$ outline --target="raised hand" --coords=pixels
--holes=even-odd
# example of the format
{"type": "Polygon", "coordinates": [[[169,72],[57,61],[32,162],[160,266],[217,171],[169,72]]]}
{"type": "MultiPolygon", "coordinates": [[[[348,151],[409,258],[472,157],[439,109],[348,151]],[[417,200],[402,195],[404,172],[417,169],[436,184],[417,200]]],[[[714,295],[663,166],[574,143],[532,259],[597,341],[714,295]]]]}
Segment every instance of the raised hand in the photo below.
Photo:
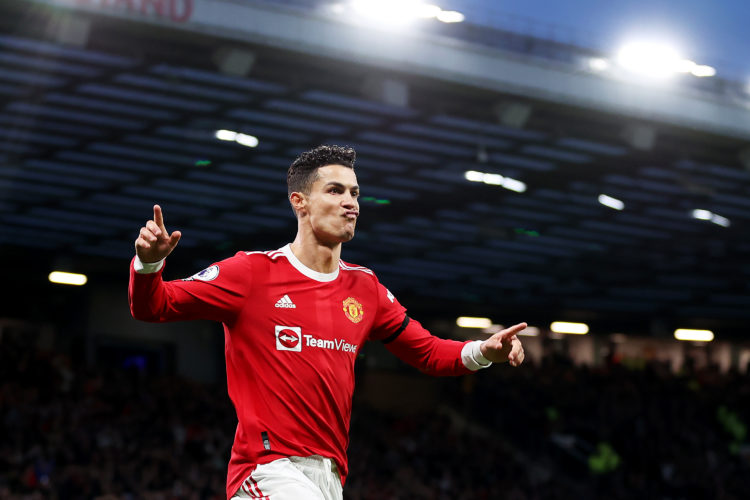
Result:
{"type": "Polygon", "coordinates": [[[181,237],[181,231],[175,231],[169,234],[164,225],[163,216],[160,205],[154,205],[153,210],[154,214],[153,219],[148,221],[145,226],[140,229],[140,233],[138,237],[135,241],[135,247],[136,253],[141,262],[148,263],[156,262],[161,260],[168,256],[176,246],[181,237]]]}
{"type": "Polygon", "coordinates": [[[512,366],[519,366],[523,361],[525,356],[522,345],[516,334],[528,327],[526,323],[520,323],[496,333],[481,344],[480,351],[485,358],[492,362],[502,362],[509,361],[512,366]]]}

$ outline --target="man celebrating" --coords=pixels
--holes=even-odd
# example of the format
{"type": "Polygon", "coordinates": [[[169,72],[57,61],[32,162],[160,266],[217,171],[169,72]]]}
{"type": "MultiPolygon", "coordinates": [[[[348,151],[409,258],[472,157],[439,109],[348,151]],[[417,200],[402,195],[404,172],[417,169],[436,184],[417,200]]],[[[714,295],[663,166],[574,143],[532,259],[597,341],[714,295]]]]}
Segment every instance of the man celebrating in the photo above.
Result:
{"type": "Polygon", "coordinates": [[[381,341],[397,357],[431,375],[462,375],[506,360],[516,367],[524,360],[524,351],[516,335],[527,326],[524,322],[502,331],[483,341],[461,342],[436,338],[409,316],[393,295],[381,284],[370,269],[340,261],[342,244],[353,238],[359,213],[359,188],[354,170],[355,152],[351,148],[320,146],[299,156],[288,169],[288,196],[299,223],[295,241],[275,251],[240,252],[184,280],[164,282],[161,277],[164,261],[178,243],[182,233],[166,231],[160,206],[154,205],[154,217],[145,224],[135,242],[136,256],[131,265],[129,300],[134,318],[158,322],[206,318],[224,323],[228,391],[236,409],[238,424],[228,469],[227,497],[281,500],[340,500],[348,468],[346,454],[354,380],[354,364],[358,351],[367,340],[381,341]]]}

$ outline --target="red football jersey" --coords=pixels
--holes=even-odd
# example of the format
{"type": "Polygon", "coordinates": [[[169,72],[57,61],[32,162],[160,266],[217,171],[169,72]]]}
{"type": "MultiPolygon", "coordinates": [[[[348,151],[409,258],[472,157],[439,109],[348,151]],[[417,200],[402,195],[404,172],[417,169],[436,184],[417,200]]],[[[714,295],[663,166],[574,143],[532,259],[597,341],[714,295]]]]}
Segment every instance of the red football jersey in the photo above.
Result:
{"type": "Polygon", "coordinates": [[[346,455],[354,379],[354,363],[360,348],[368,340],[382,340],[390,351],[411,365],[433,375],[457,375],[470,372],[460,358],[464,343],[435,337],[406,315],[406,311],[369,269],[341,262],[336,272],[323,274],[302,265],[288,245],[278,250],[262,252],[241,252],[186,279],[167,282],[161,280],[162,270],[148,274],[137,273],[131,264],[129,295],[131,311],[135,318],[155,322],[196,319],[217,320],[224,324],[228,390],[239,420],[228,470],[227,494],[230,498],[257,465],[285,457],[318,455],[335,459],[344,483],[348,469],[346,455]]]}

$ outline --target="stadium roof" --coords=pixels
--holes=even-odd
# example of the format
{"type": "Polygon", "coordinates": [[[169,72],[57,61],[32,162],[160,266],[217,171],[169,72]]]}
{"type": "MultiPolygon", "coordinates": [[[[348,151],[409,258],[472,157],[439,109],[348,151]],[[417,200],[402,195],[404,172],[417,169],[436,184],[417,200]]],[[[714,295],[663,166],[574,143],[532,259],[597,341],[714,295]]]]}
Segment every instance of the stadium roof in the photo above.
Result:
{"type": "Polygon", "coordinates": [[[744,139],[526,96],[416,75],[403,68],[383,73],[365,64],[341,63],[329,54],[316,57],[257,43],[234,44],[234,52],[217,51],[222,38],[107,18],[95,18],[84,45],[62,44],[50,34],[44,13],[1,7],[0,18],[0,238],[8,272],[28,293],[35,290],[28,273],[46,274],[59,262],[100,275],[100,280],[121,280],[136,235],[155,202],[162,204],[169,229],[180,229],[184,236],[170,269],[188,274],[237,250],[276,248],[292,239],[296,224],[286,199],[285,176],[289,163],[300,152],[321,143],[349,144],[358,150],[357,172],[362,191],[362,215],[356,239],[345,247],[343,259],[370,267],[412,310],[445,318],[471,312],[504,321],[526,320],[540,326],[554,319],[584,319],[595,332],[661,331],[672,326],[702,326],[738,339],[744,333],[750,299],[750,171],[741,161],[744,139]],[[469,170],[523,181],[527,189],[521,193],[465,178],[469,170]],[[215,132],[224,128],[258,137],[256,149],[216,139],[215,132]],[[402,103],[383,104],[384,85],[409,94],[402,103]],[[697,208],[728,219],[729,227],[692,217],[697,208]],[[622,201],[626,207],[618,211],[598,203],[601,193],[622,201]],[[248,76],[231,75],[236,61],[252,67],[248,76]]]}

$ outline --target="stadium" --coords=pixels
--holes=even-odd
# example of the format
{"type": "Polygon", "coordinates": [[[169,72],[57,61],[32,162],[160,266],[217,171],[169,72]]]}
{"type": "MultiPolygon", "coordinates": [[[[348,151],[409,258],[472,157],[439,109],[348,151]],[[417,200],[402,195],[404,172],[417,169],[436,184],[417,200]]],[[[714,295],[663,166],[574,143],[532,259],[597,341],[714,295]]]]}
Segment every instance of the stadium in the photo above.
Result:
{"type": "MultiPolygon", "coordinates": [[[[294,158],[321,144],[356,149],[357,236],[342,246],[341,274],[374,275],[409,313],[398,332],[367,342],[276,324],[276,350],[334,353],[352,361],[354,384],[343,499],[741,499],[750,491],[749,315],[750,293],[750,87],[744,70],[640,39],[612,48],[591,34],[508,13],[493,2],[258,0],[20,0],[0,2],[0,245],[9,283],[0,306],[0,499],[227,498],[227,470],[239,421],[228,388],[229,337],[217,321],[186,321],[152,324],[136,320],[128,304],[128,273],[138,232],[160,204],[167,227],[183,234],[162,275],[188,285],[215,279],[214,265],[240,252],[263,253],[276,262],[299,226],[284,183],[294,158]],[[523,365],[502,364],[459,377],[430,377],[395,357],[388,343],[406,328],[410,317],[439,338],[476,346],[522,321],[523,365]]],[[[373,307],[358,297],[345,297],[341,319],[351,328],[367,324],[373,307]]],[[[276,314],[301,314],[306,310],[294,293],[280,292],[270,303],[276,314]]],[[[304,393],[307,378],[286,381],[304,393]]],[[[249,498],[276,498],[249,487],[249,498]]]]}

